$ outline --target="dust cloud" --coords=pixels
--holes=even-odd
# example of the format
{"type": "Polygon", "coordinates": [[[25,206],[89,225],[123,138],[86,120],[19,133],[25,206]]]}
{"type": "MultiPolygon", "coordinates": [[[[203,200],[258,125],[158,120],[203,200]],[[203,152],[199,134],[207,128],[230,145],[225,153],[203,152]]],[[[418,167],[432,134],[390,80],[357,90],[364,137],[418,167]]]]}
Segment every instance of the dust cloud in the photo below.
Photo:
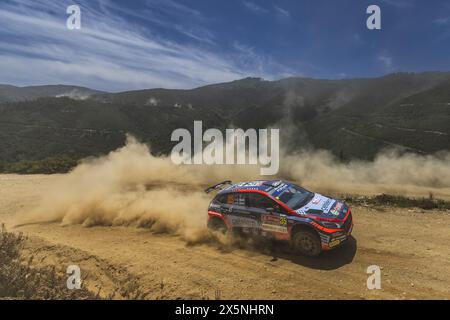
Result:
{"type": "MultiPolygon", "coordinates": [[[[125,146],[102,157],[85,160],[67,175],[61,175],[56,183],[50,188],[42,191],[42,197],[39,204],[33,210],[22,213],[16,225],[45,222],[59,222],[64,225],[71,224],[82,224],[86,226],[105,225],[133,225],[149,228],[156,232],[166,232],[180,235],[189,242],[203,241],[213,236],[206,229],[207,207],[211,197],[203,192],[204,187],[225,180],[242,181],[254,179],[270,179],[274,177],[259,177],[259,167],[254,165],[224,165],[216,166],[186,165],[178,166],[173,164],[169,157],[158,157],[152,156],[148,147],[129,137],[125,146]]],[[[450,197],[450,153],[443,153],[437,156],[401,155],[393,151],[381,153],[373,162],[353,161],[349,163],[340,163],[327,151],[316,151],[281,156],[279,177],[297,182],[313,191],[335,195],[344,194],[373,194],[382,192],[418,196],[427,196],[430,191],[436,196],[450,197]]]]}
{"type": "Polygon", "coordinates": [[[68,174],[63,176],[50,188],[42,191],[41,201],[33,210],[21,213],[16,225],[45,222],[59,222],[63,225],[74,224],[82,224],[86,226],[135,225],[149,228],[156,232],[165,232],[179,234],[189,242],[202,241],[216,235],[206,232],[207,207],[211,198],[202,191],[207,187],[220,181],[232,178],[245,180],[256,178],[260,168],[253,166],[235,166],[229,165],[216,167],[199,165],[181,166],[174,165],[168,157],[158,157],[152,156],[148,147],[138,142],[132,137],[128,137],[126,145],[104,157],[86,160],[68,174]]]}
{"type": "Polygon", "coordinates": [[[353,160],[347,163],[340,162],[330,152],[322,150],[306,152],[299,154],[286,156],[282,159],[280,174],[288,179],[299,182],[306,187],[334,195],[343,195],[347,194],[358,195],[372,195],[381,193],[417,197],[428,197],[430,193],[434,196],[446,199],[450,198],[450,152],[443,152],[433,155],[418,155],[409,153],[403,154],[394,149],[389,149],[378,154],[373,161],[353,160]]]}

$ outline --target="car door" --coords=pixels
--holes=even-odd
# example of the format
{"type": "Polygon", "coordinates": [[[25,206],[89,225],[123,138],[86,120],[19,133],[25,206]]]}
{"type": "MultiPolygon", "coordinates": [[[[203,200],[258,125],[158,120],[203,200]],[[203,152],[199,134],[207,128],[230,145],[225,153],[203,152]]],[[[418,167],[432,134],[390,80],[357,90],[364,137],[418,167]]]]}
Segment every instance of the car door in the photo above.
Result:
{"type": "Polygon", "coordinates": [[[274,236],[281,239],[286,237],[288,234],[288,225],[287,214],[285,210],[277,203],[273,200],[266,196],[262,194],[256,193],[250,193],[249,196],[249,206],[254,213],[259,215],[259,219],[261,231],[263,235],[274,236]]]}
{"type": "Polygon", "coordinates": [[[249,210],[248,203],[248,198],[246,193],[230,193],[226,195],[225,203],[222,207],[222,211],[226,216],[233,229],[238,229],[243,231],[247,233],[255,233],[260,227],[259,216],[255,215],[249,210]]]}

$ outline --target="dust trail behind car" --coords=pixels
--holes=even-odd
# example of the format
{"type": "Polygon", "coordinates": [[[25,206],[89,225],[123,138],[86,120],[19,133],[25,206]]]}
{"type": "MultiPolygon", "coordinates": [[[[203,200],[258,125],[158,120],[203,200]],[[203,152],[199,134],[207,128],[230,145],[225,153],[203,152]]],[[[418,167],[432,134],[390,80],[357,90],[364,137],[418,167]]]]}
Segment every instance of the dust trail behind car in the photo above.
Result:
{"type": "MultiPolygon", "coordinates": [[[[160,232],[170,232],[179,234],[189,241],[198,241],[210,236],[206,228],[206,211],[210,198],[203,191],[203,187],[225,180],[237,181],[272,178],[259,176],[259,167],[251,165],[217,166],[174,165],[169,158],[152,156],[148,147],[129,137],[125,146],[105,156],[84,161],[70,173],[61,177],[50,188],[42,191],[42,199],[34,209],[21,213],[16,221],[16,225],[43,222],[60,222],[64,224],[82,224],[86,226],[101,225],[132,225],[145,226],[160,232]]],[[[381,154],[372,162],[353,161],[349,163],[338,163],[328,152],[318,151],[294,155],[284,155],[281,160],[280,177],[299,182],[302,186],[322,192],[342,194],[389,192],[398,194],[427,195],[432,192],[437,196],[450,197],[450,154],[446,153],[439,156],[398,155],[394,152],[381,154]]]]}

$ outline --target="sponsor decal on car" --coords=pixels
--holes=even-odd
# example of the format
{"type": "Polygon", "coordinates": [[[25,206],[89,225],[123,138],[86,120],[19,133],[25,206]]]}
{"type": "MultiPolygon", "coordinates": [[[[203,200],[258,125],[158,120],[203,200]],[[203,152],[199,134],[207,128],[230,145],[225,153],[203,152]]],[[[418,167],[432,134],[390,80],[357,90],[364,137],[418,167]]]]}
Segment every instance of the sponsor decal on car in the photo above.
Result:
{"type": "Polygon", "coordinates": [[[304,207],[302,208],[301,208],[295,211],[297,214],[302,215],[306,215],[308,210],[310,209],[308,207],[304,207]]]}
{"type": "Polygon", "coordinates": [[[339,215],[343,205],[341,202],[336,202],[335,206],[330,210],[330,213],[333,215],[337,216],[339,215]]]}
{"type": "Polygon", "coordinates": [[[220,207],[220,205],[218,204],[211,203],[209,207],[211,209],[219,209],[220,207]]]}
{"type": "Polygon", "coordinates": [[[279,216],[267,214],[264,215],[263,214],[261,218],[263,223],[268,223],[279,224],[280,219],[279,216]]]}
{"type": "Polygon", "coordinates": [[[321,210],[325,212],[328,212],[330,209],[332,205],[333,200],[331,199],[327,199],[323,205],[322,204],[321,210]]]}
{"type": "Polygon", "coordinates": [[[261,226],[262,230],[270,232],[286,233],[288,232],[287,223],[287,219],[285,215],[278,216],[272,215],[263,215],[262,218],[262,224],[261,226]]]}
{"type": "Polygon", "coordinates": [[[274,197],[277,197],[290,186],[286,185],[288,184],[283,183],[281,184],[274,189],[271,193],[274,197]]]}
{"type": "Polygon", "coordinates": [[[233,227],[238,227],[255,228],[259,228],[259,224],[256,220],[248,218],[235,216],[230,215],[229,218],[233,227]]]}
{"type": "Polygon", "coordinates": [[[271,232],[286,233],[288,232],[288,230],[287,226],[276,225],[272,224],[267,224],[263,223],[262,226],[262,230],[271,232]]]}
{"type": "Polygon", "coordinates": [[[337,201],[316,193],[313,199],[303,207],[300,208],[296,210],[296,213],[300,215],[329,213],[331,209],[336,202],[337,201]]]}
{"type": "Polygon", "coordinates": [[[329,244],[330,249],[331,248],[336,246],[340,244],[341,242],[341,240],[337,239],[332,240],[329,244]]]}

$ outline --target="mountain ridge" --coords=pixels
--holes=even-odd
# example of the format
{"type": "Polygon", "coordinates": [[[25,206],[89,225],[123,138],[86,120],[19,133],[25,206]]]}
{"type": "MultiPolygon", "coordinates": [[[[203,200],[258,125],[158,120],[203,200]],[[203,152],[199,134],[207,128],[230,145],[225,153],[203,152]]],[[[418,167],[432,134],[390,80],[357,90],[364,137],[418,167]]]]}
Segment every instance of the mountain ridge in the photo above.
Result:
{"type": "Polygon", "coordinates": [[[192,129],[194,120],[202,120],[205,128],[217,128],[223,130],[229,127],[250,128],[280,127],[282,147],[292,151],[308,148],[329,150],[344,161],[355,158],[371,160],[383,149],[395,146],[405,151],[427,154],[450,149],[450,72],[426,72],[422,73],[397,73],[375,78],[332,80],[294,77],[271,81],[255,78],[248,78],[190,89],[150,89],[108,93],[75,86],[38,86],[40,94],[51,92],[51,96],[38,96],[32,100],[6,101],[0,102],[0,162],[36,161],[52,157],[67,157],[77,159],[88,156],[104,154],[124,144],[126,132],[132,134],[152,147],[152,151],[157,154],[168,154],[173,146],[170,137],[172,131],[178,128],[192,129]],[[77,92],[88,96],[82,99],[67,94],[68,88],[88,91],[77,92]]]}
{"type": "Polygon", "coordinates": [[[70,96],[74,98],[86,98],[94,94],[102,93],[102,91],[94,90],[86,87],[69,85],[46,85],[24,86],[17,86],[6,84],[0,84],[0,103],[5,102],[16,102],[30,100],[34,100],[38,98],[52,96],[70,96]]]}

